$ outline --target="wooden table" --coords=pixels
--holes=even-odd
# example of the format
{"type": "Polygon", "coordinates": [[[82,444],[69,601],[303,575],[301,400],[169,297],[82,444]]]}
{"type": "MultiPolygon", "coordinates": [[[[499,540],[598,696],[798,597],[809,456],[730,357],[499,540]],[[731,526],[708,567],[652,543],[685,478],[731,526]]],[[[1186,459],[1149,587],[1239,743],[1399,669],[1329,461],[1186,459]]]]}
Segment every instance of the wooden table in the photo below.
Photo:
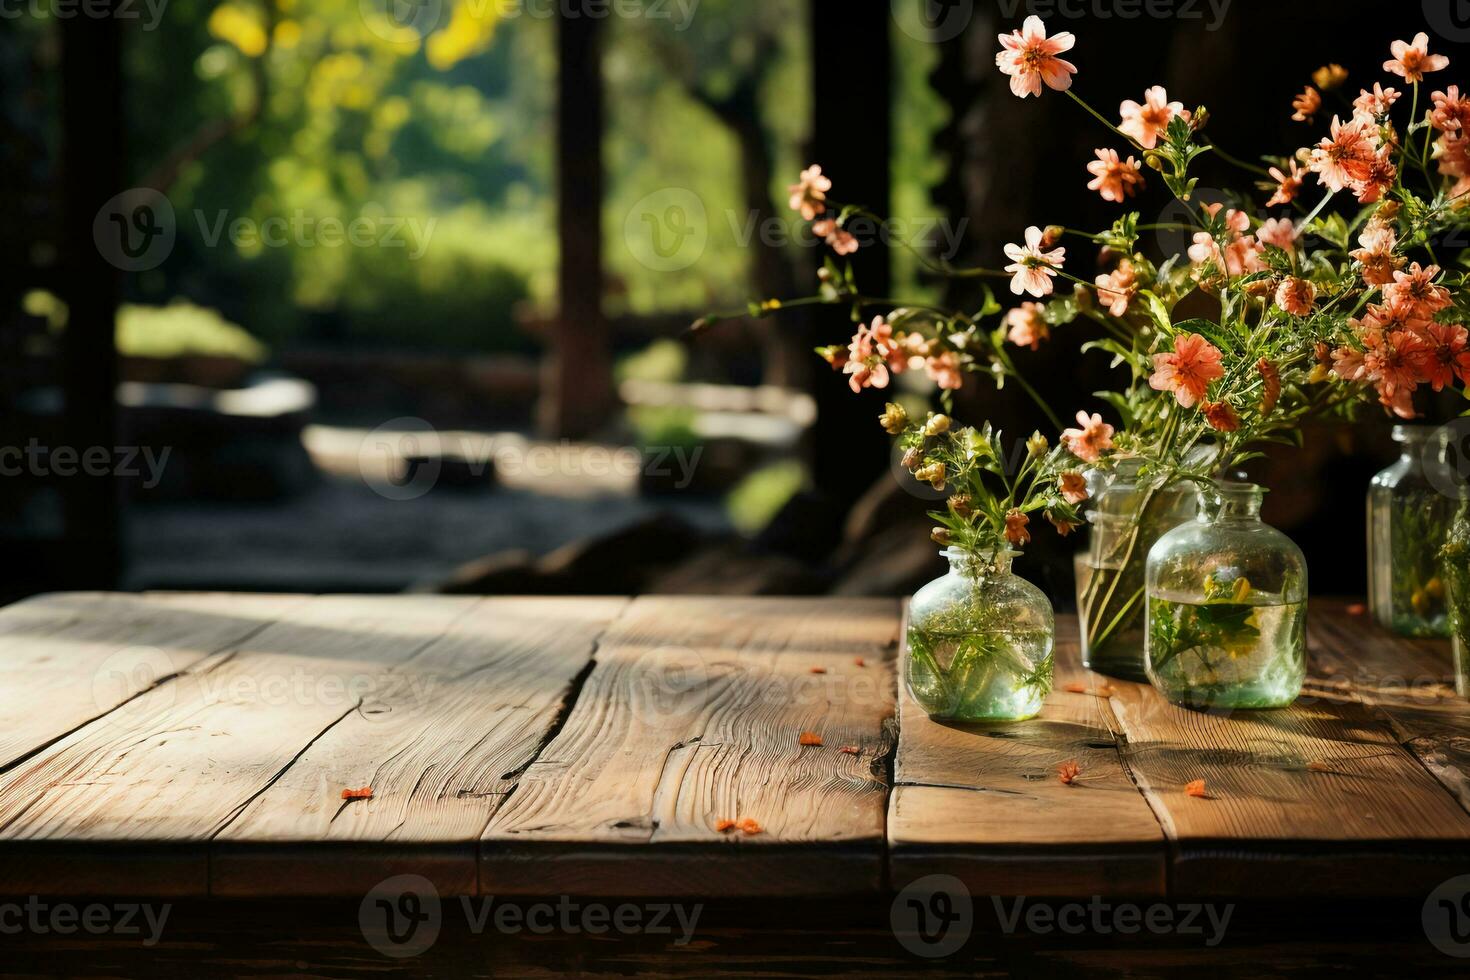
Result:
{"type": "Polygon", "coordinates": [[[931,873],[957,876],[974,895],[1099,896],[1116,899],[1403,900],[1414,908],[1441,881],[1470,871],[1470,705],[1454,696],[1445,646],[1390,638],[1334,602],[1312,610],[1308,691],[1285,711],[1208,715],[1171,707],[1149,687],[1095,676],[1080,667],[1073,620],[1058,618],[1057,685],[1038,720],[983,727],[930,722],[895,680],[902,611],[898,601],[849,599],[519,598],[65,594],[34,598],[0,612],[0,895],[145,896],[210,902],[357,899],[388,875],[422,874],[441,895],[704,898],[759,905],[869,902],[887,912],[886,896],[931,873]],[[760,833],[717,830],[719,820],[757,820],[760,833]],[[1063,785],[1056,767],[1073,760],[1082,777],[1063,785]],[[343,789],[371,787],[371,799],[343,800],[343,789]],[[1203,778],[1205,798],[1184,792],[1203,778]]]}

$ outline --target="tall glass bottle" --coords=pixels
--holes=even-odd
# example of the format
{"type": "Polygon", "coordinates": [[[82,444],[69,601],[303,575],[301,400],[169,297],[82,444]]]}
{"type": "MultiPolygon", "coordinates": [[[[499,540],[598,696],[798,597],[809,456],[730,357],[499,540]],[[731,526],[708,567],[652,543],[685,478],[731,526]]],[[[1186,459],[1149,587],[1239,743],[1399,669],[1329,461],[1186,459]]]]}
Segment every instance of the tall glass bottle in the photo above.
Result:
{"type": "Polygon", "coordinates": [[[909,605],[905,666],[906,684],[915,699],[932,718],[966,721],[1017,720],[1035,716],[1052,687],[1054,620],[1052,605],[1040,589],[1010,571],[1015,552],[1001,552],[984,560],[951,548],[941,553],[950,561],[950,572],[916,591],[909,605]]]}
{"type": "Polygon", "coordinates": [[[1248,483],[1220,482],[1203,494],[1200,517],[1166,534],[1151,550],[1147,565],[1147,668],[1149,680],[1173,703],[1204,709],[1274,708],[1291,704],[1301,691],[1306,665],[1307,570],[1303,554],[1294,542],[1259,519],[1264,489],[1248,483]]]}
{"type": "Polygon", "coordinates": [[[1149,551],[1162,535],[1195,517],[1198,497],[1192,484],[1164,485],[1159,479],[1141,479],[1139,460],[1121,460],[1113,472],[1090,477],[1091,501],[1087,514],[1091,529],[1088,549],[1077,560],[1077,600],[1083,664],[1106,675],[1142,682],[1146,680],[1144,665],[1144,601],[1145,567],[1149,551]]]}
{"type": "Polygon", "coordinates": [[[1455,511],[1455,500],[1444,491],[1456,483],[1445,462],[1446,431],[1437,427],[1396,425],[1392,436],[1402,447],[1400,459],[1373,478],[1368,495],[1369,598],[1374,617],[1380,624],[1403,635],[1421,637],[1450,635],[1444,578],[1439,553],[1455,511]]]}

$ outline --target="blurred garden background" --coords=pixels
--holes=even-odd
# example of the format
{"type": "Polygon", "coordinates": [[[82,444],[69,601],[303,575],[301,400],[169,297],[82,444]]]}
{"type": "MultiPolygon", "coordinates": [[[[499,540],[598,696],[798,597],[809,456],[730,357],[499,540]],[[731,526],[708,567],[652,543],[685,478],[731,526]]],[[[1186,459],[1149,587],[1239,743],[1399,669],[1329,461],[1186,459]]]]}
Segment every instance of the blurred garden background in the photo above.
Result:
{"type": "MultiPolygon", "coordinates": [[[[1092,138],[1059,100],[1023,116],[993,69],[994,38],[1026,15],[969,3],[699,0],[614,4],[498,0],[106,0],[107,17],[62,16],[42,2],[7,20],[0,42],[0,205],[7,217],[0,296],[0,445],[35,450],[0,481],[0,543],[7,549],[6,594],[79,587],[393,591],[410,588],[523,591],[905,591],[934,571],[921,531],[926,500],[895,488],[872,397],[855,398],[810,352],[851,332],[841,315],[752,320],[691,339],[686,328],[702,312],[807,290],[819,259],[785,206],[786,185],[814,159],[838,180],[841,195],[913,219],[918,252],[988,259],[1025,224],[1063,217],[1084,228],[1110,219],[1081,176],[1092,138]],[[78,476],[56,450],[107,449],[112,464],[78,476]]],[[[1253,155],[1317,138],[1289,122],[1289,97],[1327,60],[1375,69],[1379,39],[1350,36],[1343,5],[1313,1],[1283,10],[1175,3],[1168,17],[1129,19],[1086,12],[1066,23],[1087,56],[1080,82],[1103,104],[1162,80],[1190,104],[1209,103],[1218,140],[1253,155]],[[1291,60],[1239,66],[1267,24],[1301,32],[1291,60]]],[[[1358,494],[1385,451],[1320,433],[1306,468],[1279,477],[1278,522],[1309,540],[1342,514],[1318,505],[1335,480],[1358,494]]],[[[900,296],[938,291],[910,249],[871,246],[859,269],[900,296]]],[[[1044,350],[1021,358],[1053,391],[1090,392],[1102,367],[1066,363],[1044,350]]],[[[969,391],[966,402],[1024,434],[1039,424],[1012,392],[969,391]]],[[[1065,598],[1072,541],[1037,550],[1051,592],[1065,598]]],[[[1405,37],[1424,26],[1415,4],[1395,26],[1405,37]]]]}

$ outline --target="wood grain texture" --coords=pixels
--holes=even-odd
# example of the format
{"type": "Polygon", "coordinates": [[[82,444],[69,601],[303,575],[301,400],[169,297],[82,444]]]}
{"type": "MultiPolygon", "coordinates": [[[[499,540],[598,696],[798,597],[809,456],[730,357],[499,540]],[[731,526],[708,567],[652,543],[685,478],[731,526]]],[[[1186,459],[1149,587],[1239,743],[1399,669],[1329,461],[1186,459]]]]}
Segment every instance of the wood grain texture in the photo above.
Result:
{"type": "Polygon", "coordinates": [[[393,671],[469,610],[475,600],[440,597],[401,598],[390,602],[370,597],[321,597],[288,607],[279,619],[237,649],[195,662],[176,677],[145,691],[121,708],[81,728],[0,775],[0,889],[13,894],[28,891],[207,895],[207,844],[323,734],[357,709],[365,691],[394,682],[393,671]],[[124,857],[140,847],[155,857],[131,867],[124,857]],[[98,851],[123,854],[117,861],[98,860],[98,851]]]}
{"type": "Polygon", "coordinates": [[[888,828],[891,878],[896,888],[929,873],[955,874],[973,893],[1011,895],[1162,895],[1165,890],[1166,846],[1158,820],[1123,768],[1109,723],[1106,680],[1082,668],[1074,618],[1063,616],[1057,622],[1056,684],[1037,719],[984,725],[932,721],[899,683],[900,731],[888,828]],[[1081,767],[1081,778],[1067,786],[1058,778],[1058,765],[1073,760],[1081,767]]]}
{"type": "Polygon", "coordinates": [[[882,877],[887,757],[894,709],[893,652],[898,626],[898,604],[881,600],[643,598],[636,600],[602,639],[593,670],[561,732],[529,768],[487,829],[481,851],[482,891],[494,894],[599,894],[722,895],[831,894],[879,888],[882,877]],[[760,834],[719,833],[718,820],[758,820],[760,834]],[[800,746],[801,732],[818,733],[823,746],[800,746]],[[842,745],[858,746],[859,754],[843,754],[842,745]]]}
{"type": "Polygon", "coordinates": [[[1182,895],[1422,895],[1449,876],[1470,870],[1470,816],[1363,702],[1308,695],[1289,708],[1271,711],[1206,713],[1173,706],[1149,686],[1112,681],[1111,705],[1121,730],[1124,762],[1154,809],[1172,845],[1171,890],[1182,895]],[[1207,797],[1187,796],[1186,784],[1204,778],[1207,797]]]}
{"type": "Polygon", "coordinates": [[[0,772],[14,765],[16,760],[100,716],[212,654],[226,650],[257,633],[302,597],[199,594],[146,596],[100,593],[63,593],[38,596],[0,610],[0,772]]]}
{"type": "Polygon", "coordinates": [[[217,836],[212,851],[212,891],[220,896],[278,895],[288,869],[290,892],[297,895],[359,895],[390,875],[411,872],[430,878],[442,896],[476,894],[478,841],[490,817],[539,750],[564,709],[575,679],[589,664],[597,638],[627,603],[625,599],[487,598],[450,624],[446,632],[393,670],[392,683],[364,693],[361,706],[323,734],[217,836]],[[348,803],[339,798],[343,787],[372,787],[372,798],[348,803]]]}

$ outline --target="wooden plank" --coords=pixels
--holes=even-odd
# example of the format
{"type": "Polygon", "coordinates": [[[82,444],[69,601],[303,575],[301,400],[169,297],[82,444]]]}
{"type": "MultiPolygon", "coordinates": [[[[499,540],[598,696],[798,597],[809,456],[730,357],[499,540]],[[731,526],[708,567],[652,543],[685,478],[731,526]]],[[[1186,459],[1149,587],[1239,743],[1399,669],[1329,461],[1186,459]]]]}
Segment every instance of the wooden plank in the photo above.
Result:
{"type": "Polygon", "coordinates": [[[197,663],[168,682],[146,690],[123,708],[70,734],[0,776],[0,892],[192,895],[207,894],[207,843],[325,732],[356,710],[364,692],[394,682],[393,671],[471,608],[475,600],[427,596],[409,598],[321,597],[294,606],[237,650],[197,663]]]}
{"type": "Polygon", "coordinates": [[[1346,699],[1366,705],[1386,725],[1398,741],[1470,811],[1470,704],[1455,692],[1451,647],[1446,640],[1418,640],[1399,637],[1373,623],[1366,614],[1351,615],[1342,601],[1314,603],[1309,629],[1309,677],[1306,698],[1346,699]]]}
{"type": "Polygon", "coordinates": [[[626,599],[484,598],[437,640],[394,671],[395,683],[365,695],[363,705],[321,736],[216,838],[211,861],[211,892],[218,896],[309,895],[361,895],[388,876],[409,872],[430,878],[441,895],[475,895],[478,840],[492,815],[564,713],[576,678],[589,666],[596,639],[627,603],[626,599]],[[339,797],[342,788],[371,786],[373,798],[345,804],[339,797]]]}
{"type": "Polygon", "coordinates": [[[1290,707],[1273,711],[1204,713],[1173,706],[1149,686],[1113,681],[1112,708],[1121,727],[1124,761],[1160,819],[1171,844],[1171,891],[1185,896],[1422,896],[1447,877],[1470,871],[1470,816],[1366,705],[1346,699],[1307,697],[1290,707]],[[1206,780],[1207,798],[1188,797],[1183,788],[1196,778],[1206,780]]]}
{"type": "Polygon", "coordinates": [[[1037,719],[985,725],[933,722],[899,683],[900,730],[888,827],[890,876],[896,888],[927,874],[954,874],[975,894],[1044,896],[1111,895],[1159,896],[1165,892],[1165,840],[1157,819],[1124,770],[1109,722],[1106,680],[1082,668],[1074,616],[1057,619],[1056,684],[1037,719]],[[1058,778],[1058,766],[1068,760],[1080,765],[1082,778],[1067,786],[1058,778]]]}
{"type": "Polygon", "coordinates": [[[886,772],[894,707],[892,662],[898,627],[898,604],[881,599],[722,599],[662,597],[637,599],[602,639],[594,668],[560,734],[527,770],[509,799],[492,818],[481,848],[481,887],[486,894],[719,895],[732,896],[832,894],[877,890],[882,881],[886,772]],[[717,821],[755,819],[765,830],[755,835],[716,832],[717,821]],[[819,733],[824,746],[798,744],[802,731],[819,733]],[[843,754],[842,745],[859,746],[860,755],[843,754]]]}
{"type": "Polygon", "coordinates": [[[226,650],[264,629],[301,597],[183,594],[143,596],[101,593],[63,593],[35,597],[0,610],[0,773],[14,765],[18,759],[115,708],[147,689],[185,670],[212,654],[226,650]]]}

